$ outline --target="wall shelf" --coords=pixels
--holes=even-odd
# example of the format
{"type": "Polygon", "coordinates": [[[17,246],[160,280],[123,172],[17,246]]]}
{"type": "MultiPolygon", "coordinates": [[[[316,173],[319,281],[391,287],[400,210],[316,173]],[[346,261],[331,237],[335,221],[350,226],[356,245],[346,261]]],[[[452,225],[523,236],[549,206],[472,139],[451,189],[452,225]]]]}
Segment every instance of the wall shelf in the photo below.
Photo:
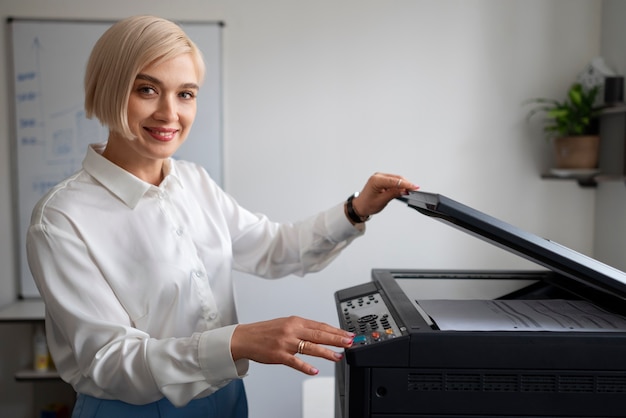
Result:
{"type": "MultiPolygon", "coordinates": [[[[43,300],[36,298],[31,299],[21,299],[4,306],[0,310],[0,323],[36,323],[45,321],[45,306],[43,300]]],[[[59,380],[60,377],[56,370],[51,370],[43,372],[32,369],[24,369],[15,373],[15,381],[32,381],[59,380]]]]}
{"type": "Polygon", "coordinates": [[[567,176],[557,175],[550,173],[543,173],[541,176],[542,179],[558,180],[573,181],[577,181],[580,187],[588,188],[592,188],[597,186],[598,181],[597,180],[597,175],[589,175],[585,176],[577,175],[571,175],[567,176]]]}
{"type": "Polygon", "coordinates": [[[624,103],[619,103],[613,105],[607,106],[601,109],[600,114],[600,116],[605,115],[626,113],[626,104],[624,103]]]}
{"type": "Polygon", "coordinates": [[[60,376],[56,370],[43,371],[39,371],[31,369],[24,369],[16,372],[15,376],[15,380],[23,382],[27,381],[30,382],[34,381],[55,380],[59,380],[60,376]]]}
{"type": "Polygon", "coordinates": [[[21,299],[4,306],[0,310],[0,322],[31,322],[44,321],[45,317],[45,306],[43,300],[36,298],[31,299],[21,299]]]}
{"type": "Polygon", "coordinates": [[[563,176],[557,175],[550,173],[545,173],[541,175],[541,179],[555,180],[574,181],[578,182],[580,187],[589,188],[597,187],[598,183],[613,182],[622,182],[626,183],[626,176],[619,175],[605,174],[599,173],[591,175],[585,176],[578,176],[574,175],[568,176],[563,176]]]}

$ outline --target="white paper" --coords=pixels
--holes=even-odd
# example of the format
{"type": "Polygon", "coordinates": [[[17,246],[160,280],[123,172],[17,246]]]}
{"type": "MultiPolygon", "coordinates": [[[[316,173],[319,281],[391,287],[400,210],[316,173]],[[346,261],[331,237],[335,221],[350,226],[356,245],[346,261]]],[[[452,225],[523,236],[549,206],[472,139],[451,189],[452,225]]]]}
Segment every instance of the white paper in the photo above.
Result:
{"type": "Polygon", "coordinates": [[[550,300],[420,300],[416,301],[441,330],[460,331],[552,331],[585,332],[626,332],[626,318],[606,311],[586,301],[552,299],[550,300]]]}

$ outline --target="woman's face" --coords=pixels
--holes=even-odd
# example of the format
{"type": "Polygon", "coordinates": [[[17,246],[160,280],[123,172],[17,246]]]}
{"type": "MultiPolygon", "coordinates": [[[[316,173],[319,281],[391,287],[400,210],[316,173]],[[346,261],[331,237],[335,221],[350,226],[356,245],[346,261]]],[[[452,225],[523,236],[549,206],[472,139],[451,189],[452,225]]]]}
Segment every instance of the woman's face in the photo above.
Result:
{"type": "Polygon", "coordinates": [[[197,104],[196,99],[199,88],[199,82],[195,64],[191,54],[183,54],[157,65],[149,66],[141,70],[134,81],[128,103],[128,124],[136,139],[123,141],[125,147],[130,147],[124,152],[126,156],[136,162],[144,160],[161,160],[171,157],[182,144],[188,135],[196,114],[197,104]]]}

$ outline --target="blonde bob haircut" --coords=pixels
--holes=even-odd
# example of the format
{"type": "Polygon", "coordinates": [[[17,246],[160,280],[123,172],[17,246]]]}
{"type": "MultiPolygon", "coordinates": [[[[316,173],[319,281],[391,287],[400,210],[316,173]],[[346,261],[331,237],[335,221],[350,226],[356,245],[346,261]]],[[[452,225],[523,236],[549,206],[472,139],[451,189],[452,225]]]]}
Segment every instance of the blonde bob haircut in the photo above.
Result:
{"type": "Polygon", "coordinates": [[[202,55],[195,43],[187,36],[180,26],[168,20],[152,16],[134,16],[119,21],[110,27],[97,41],[92,51],[87,64],[84,82],[85,94],[85,111],[88,118],[96,117],[103,125],[129,139],[135,137],[129,129],[127,117],[128,103],[132,87],[136,77],[146,66],[158,64],[183,54],[191,54],[196,67],[199,83],[204,79],[205,67],[202,55]]]}

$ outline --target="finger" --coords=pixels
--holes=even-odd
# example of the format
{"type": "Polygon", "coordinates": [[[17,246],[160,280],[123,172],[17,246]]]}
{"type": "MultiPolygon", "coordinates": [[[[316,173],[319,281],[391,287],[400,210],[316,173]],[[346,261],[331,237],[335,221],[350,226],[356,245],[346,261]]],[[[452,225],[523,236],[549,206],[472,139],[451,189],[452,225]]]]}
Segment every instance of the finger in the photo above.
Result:
{"type": "Polygon", "coordinates": [[[319,372],[319,370],[299,357],[294,355],[295,356],[291,356],[288,360],[284,362],[285,365],[308,375],[317,375],[319,372]]]}
{"type": "Polygon", "coordinates": [[[344,337],[353,337],[354,333],[332,326],[326,323],[312,320],[303,320],[302,327],[306,330],[312,330],[344,337]]]}
{"type": "Polygon", "coordinates": [[[307,341],[301,340],[298,345],[297,353],[291,356],[282,363],[286,365],[308,375],[315,375],[319,373],[319,370],[301,358],[300,355],[308,355],[326,359],[335,362],[339,361],[343,358],[343,354],[334,352],[317,344],[307,341]]]}
{"type": "Polygon", "coordinates": [[[385,194],[389,193],[396,194],[400,193],[401,194],[409,190],[417,190],[419,187],[408,180],[404,177],[396,174],[384,173],[378,172],[372,175],[365,188],[371,187],[371,191],[375,194],[371,196],[373,197],[378,194],[385,194]]]}
{"type": "Polygon", "coordinates": [[[336,352],[325,347],[321,345],[311,342],[312,341],[301,340],[298,345],[297,353],[301,355],[307,355],[326,359],[332,361],[337,361],[343,358],[343,354],[336,352]]]}
{"type": "Polygon", "coordinates": [[[415,190],[419,187],[408,180],[402,176],[391,174],[386,174],[384,180],[384,184],[383,188],[387,190],[403,191],[408,190],[415,190]]]}
{"type": "Polygon", "coordinates": [[[315,323],[310,327],[303,329],[299,335],[301,339],[308,342],[345,348],[351,346],[354,337],[353,333],[322,323],[315,323]]]}

